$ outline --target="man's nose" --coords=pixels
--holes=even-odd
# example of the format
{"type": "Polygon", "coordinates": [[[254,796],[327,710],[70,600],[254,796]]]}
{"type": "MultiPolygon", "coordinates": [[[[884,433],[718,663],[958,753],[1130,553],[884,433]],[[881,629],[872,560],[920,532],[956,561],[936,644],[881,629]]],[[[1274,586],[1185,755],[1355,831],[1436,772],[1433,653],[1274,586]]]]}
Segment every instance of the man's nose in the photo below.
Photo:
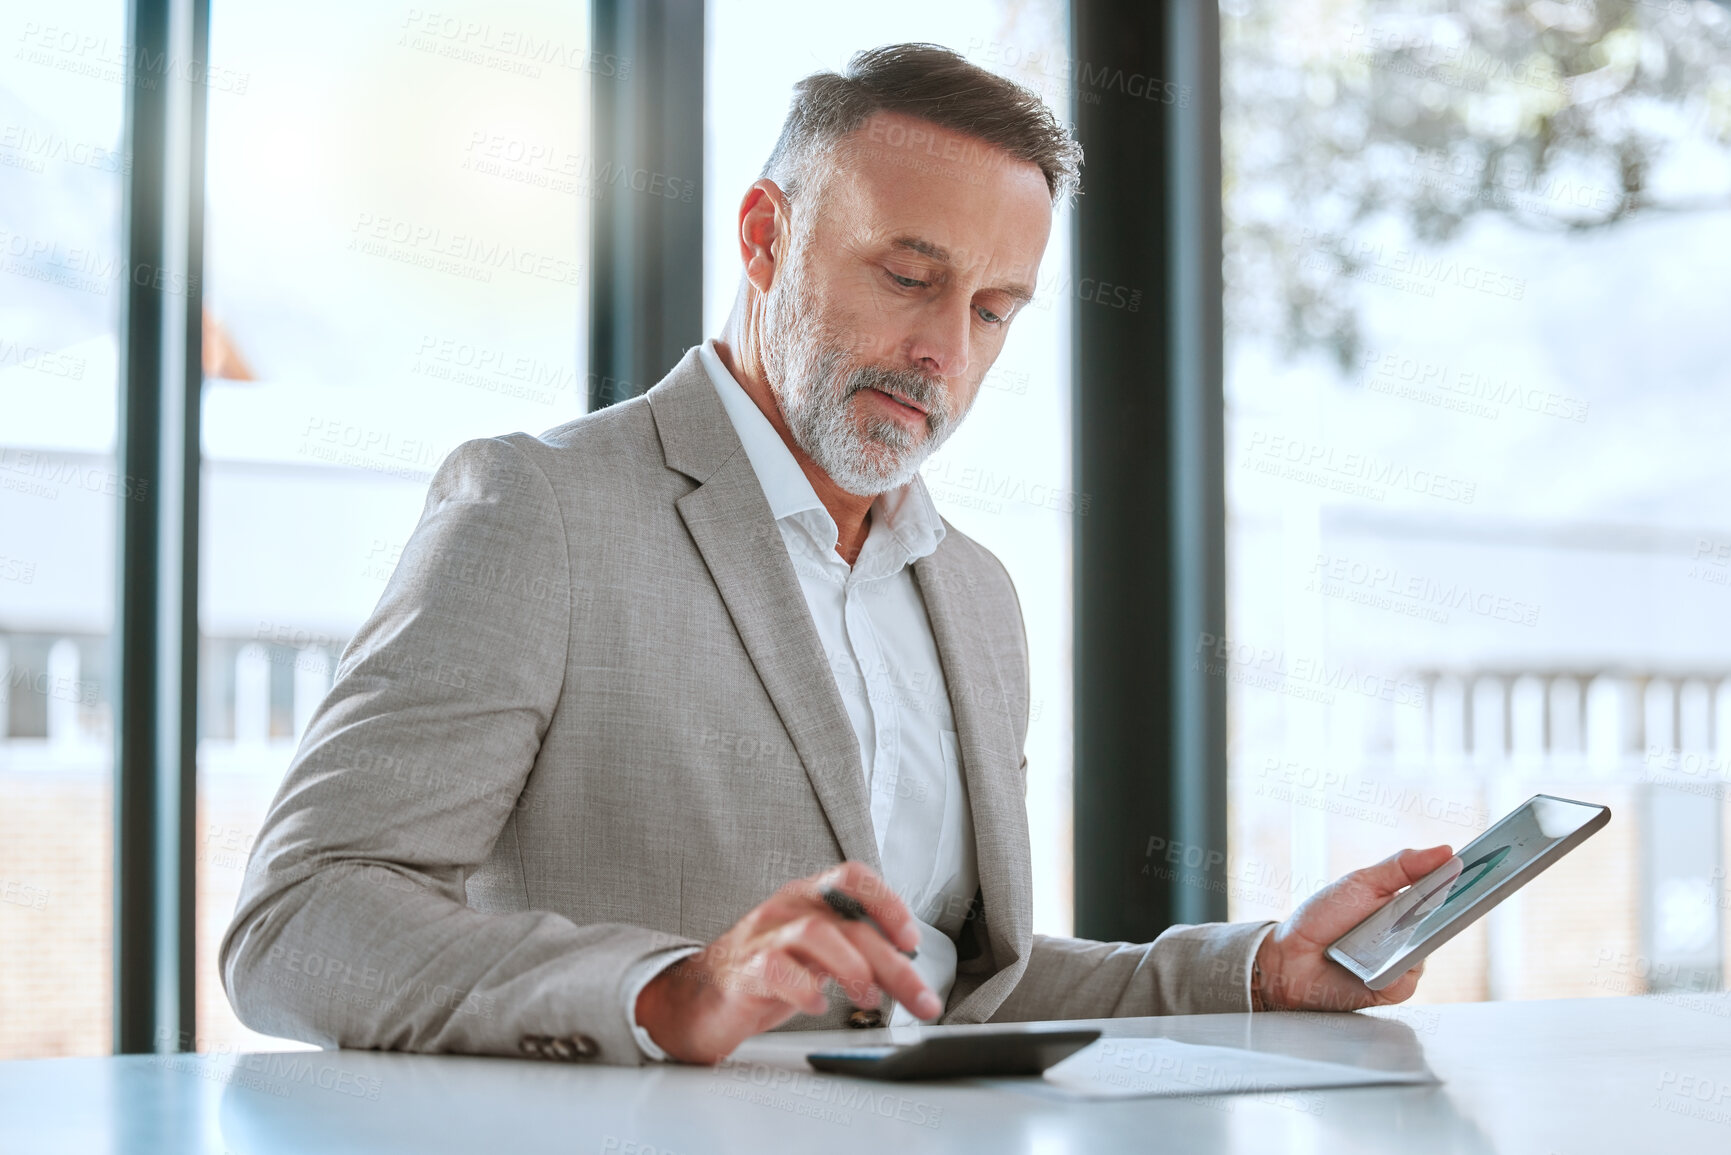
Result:
{"type": "Polygon", "coordinates": [[[929,373],[946,378],[955,378],[965,373],[968,367],[972,309],[971,303],[965,299],[950,300],[947,295],[921,314],[909,352],[913,360],[929,373]]]}

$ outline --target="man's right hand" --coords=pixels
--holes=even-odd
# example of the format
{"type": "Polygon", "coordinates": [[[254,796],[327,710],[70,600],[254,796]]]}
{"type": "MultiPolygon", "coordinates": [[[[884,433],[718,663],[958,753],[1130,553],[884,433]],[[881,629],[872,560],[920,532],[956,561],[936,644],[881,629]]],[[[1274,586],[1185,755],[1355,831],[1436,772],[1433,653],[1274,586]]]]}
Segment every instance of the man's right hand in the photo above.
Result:
{"type": "Polygon", "coordinates": [[[877,1007],[885,991],[924,1020],[935,1019],[943,1007],[902,952],[918,949],[920,929],[903,903],[871,868],[851,860],[814,876],[789,882],[704,949],[661,972],[642,989],[635,1007],[637,1022],[670,1057],[685,1062],[709,1064],[724,1058],[748,1037],[776,1027],[799,1012],[816,1015],[829,1009],[824,984],[834,979],[857,1007],[877,1007]],[[842,919],[820,896],[828,886],[854,897],[884,932],[880,933],[867,922],[842,919]]]}

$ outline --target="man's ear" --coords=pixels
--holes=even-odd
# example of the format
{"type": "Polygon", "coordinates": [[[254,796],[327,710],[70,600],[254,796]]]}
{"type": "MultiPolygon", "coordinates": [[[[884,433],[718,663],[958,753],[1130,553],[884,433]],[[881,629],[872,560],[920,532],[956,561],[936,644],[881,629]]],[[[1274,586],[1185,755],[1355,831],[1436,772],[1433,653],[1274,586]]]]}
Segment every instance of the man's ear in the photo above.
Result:
{"type": "Polygon", "coordinates": [[[767,293],[773,283],[781,259],[786,252],[791,226],[789,202],[785,194],[773,180],[761,178],[750,186],[740,205],[738,239],[746,280],[760,293],[767,293]]]}

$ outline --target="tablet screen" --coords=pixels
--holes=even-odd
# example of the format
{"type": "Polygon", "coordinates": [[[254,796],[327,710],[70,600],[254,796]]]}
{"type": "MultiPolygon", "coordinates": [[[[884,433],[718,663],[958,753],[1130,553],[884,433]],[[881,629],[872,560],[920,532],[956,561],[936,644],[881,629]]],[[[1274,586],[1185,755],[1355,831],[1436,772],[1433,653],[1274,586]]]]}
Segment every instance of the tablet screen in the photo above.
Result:
{"type": "Polygon", "coordinates": [[[1535,860],[1601,815],[1604,808],[1541,795],[1525,803],[1465,847],[1449,861],[1408,888],[1336,942],[1333,947],[1357,962],[1367,974],[1379,971],[1397,957],[1457,923],[1471,920],[1486,902],[1535,860]]]}

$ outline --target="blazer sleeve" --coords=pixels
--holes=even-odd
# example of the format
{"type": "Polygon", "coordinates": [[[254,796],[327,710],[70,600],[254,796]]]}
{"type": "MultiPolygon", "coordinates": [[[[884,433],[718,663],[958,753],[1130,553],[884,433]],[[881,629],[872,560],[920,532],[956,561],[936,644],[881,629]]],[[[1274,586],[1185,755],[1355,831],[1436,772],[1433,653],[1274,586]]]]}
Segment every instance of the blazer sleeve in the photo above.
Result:
{"type": "Polygon", "coordinates": [[[1250,1012],[1250,972],[1256,953],[1273,923],[1221,923],[1170,927],[1151,943],[1101,942],[1035,934],[1028,965],[1017,985],[988,1021],[1000,1022],[1240,1012],[1250,1012]]]}
{"type": "Polygon", "coordinates": [[[563,518],[550,482],[526,452],[502,438],[466,442],[444,461],[432,481],[422,516],[378,605],[338,662],[334,685],[312,718],[256,840],[219,962],[224,987],[241,1021],[263,1033],[346,1047],[498,1054],[532,1053],[631,1065],[642,1062],[622,995],[634,964],[687,940],[623,924],[578,925],[551,912],[482,913],[466,906],[466,877],[488,856],[516,803],[561,696],[570,641],[573,585],[563,518]]]}

